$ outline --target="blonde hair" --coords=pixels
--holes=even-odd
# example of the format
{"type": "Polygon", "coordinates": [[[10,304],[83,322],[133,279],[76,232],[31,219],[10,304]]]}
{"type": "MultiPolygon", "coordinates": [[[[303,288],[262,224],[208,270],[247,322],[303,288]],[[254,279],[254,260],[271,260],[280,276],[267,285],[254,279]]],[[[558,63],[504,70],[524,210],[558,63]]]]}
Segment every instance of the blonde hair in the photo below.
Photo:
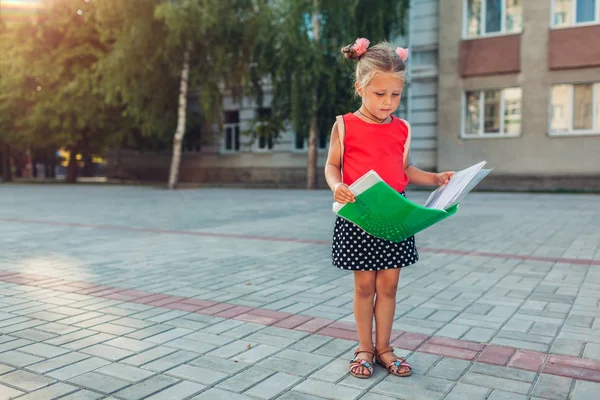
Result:
{"type": "Polygon", "coordinates": [[[358,61],[356,66],[355,79],[359,87],[365,88],[378,73],[391,73],[403,82],[406,82],[406,66],[404,62],[396,52],[390,43],[383,41],[374,46],[369,48],[362,54],[351,44],[340,50],[347,59],[358,61]]]}

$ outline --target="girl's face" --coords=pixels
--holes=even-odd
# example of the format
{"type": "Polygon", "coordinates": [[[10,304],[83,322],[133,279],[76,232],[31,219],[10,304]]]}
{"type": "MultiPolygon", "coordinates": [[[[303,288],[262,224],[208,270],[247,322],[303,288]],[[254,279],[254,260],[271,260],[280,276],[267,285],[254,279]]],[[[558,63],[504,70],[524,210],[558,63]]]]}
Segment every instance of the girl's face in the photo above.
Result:
{"type": "Polygon", "coordinates": [[[363,106],[374,116],[382,120],[386,118],[398,109],[400,101],[404,82],[391,73],[377,73],[368,85],[361,89],[357,84],[356,89],[362,100],[363,106]]]}

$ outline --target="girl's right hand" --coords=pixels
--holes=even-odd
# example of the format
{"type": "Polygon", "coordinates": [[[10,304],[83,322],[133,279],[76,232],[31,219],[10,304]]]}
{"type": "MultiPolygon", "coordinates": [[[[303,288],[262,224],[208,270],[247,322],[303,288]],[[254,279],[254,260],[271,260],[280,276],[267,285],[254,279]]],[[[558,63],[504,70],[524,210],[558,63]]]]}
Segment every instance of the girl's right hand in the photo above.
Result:
{"type": "Polygon", "coordinates": [[[355,202],[355,197],[353,193],[352,193],[347,185],[343,183],[338,183],[334,188],[334,200],[341,204],[351,203],[355,202]]]}

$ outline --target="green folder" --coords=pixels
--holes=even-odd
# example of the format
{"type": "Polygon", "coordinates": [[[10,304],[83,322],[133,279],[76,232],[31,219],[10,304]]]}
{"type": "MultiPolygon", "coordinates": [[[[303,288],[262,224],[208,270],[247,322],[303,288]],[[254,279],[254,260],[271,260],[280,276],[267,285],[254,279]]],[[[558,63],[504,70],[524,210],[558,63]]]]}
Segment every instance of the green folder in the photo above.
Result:
{"type": "Polygon", "coordinates": [[[444,210],[424,207],[411,201],[403,196],[383,181],[373,170],[364,177],[361,182],[357,181],[356,185],[352,185],[351,189],[355,194],[356,202],[343,205],[335,202],[333,211],[338,215],[355,224],[373,236],[395,242],[400,242],[456,213],[459,204],[457,203],[444,210]]]}

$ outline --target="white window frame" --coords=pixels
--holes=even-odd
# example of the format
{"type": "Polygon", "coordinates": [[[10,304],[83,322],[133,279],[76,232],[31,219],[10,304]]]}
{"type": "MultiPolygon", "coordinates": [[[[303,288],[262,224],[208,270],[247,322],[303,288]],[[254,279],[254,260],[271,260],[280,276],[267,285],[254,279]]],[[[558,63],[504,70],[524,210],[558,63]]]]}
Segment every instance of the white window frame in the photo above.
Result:
{"type": "Polygon", "coordinates": [[[576,20],[577,2],[578,0],[572,0],[572,10],[573,22],[569,25],[555,25],[554,20],[555,2],[558,0],[551,0],[550,25],[550,29],[567,29],[577,27],[596,25],[600,24],[600,0],[595,0],[595,21],[584,22],[578,23],[576,20]]]}
{"type": "Polygon", "coordinates": [[[462,92],[461,109],[461,122],[460,139],[487,139],[510,138],[520,137],[522,134],[523,126],[522,122],[523,108],[523,92],[521,87],[517,86],[512,87],[498,88],[491,88],[471,90],[466,90],[462,92]],[[504,94],[506,89],[515,89],[520,87],[521,91],[521,132],[517,133],[504,133],[505,105],[504,94]],[[486,133],[483,131],[485,123],[485,97],[484,93],[487,91],[496,91],[500,90],[500,108],[499,112],[500,116],[500,120],[499,133],[486,133]],[[479,121],[481,132],[474,134],[465,134],[465,122],[466,106],[467,102],[466,93],[476,91],[480,93],[479,98],[479,121]]]}
{"type": "Polygon", "coordinates": [[[240,152],[242,147],[241,138],[242,138],[241,129],[241,125],[238,121],[238,123],[223,123],[223,134],[221,142],[221,153],[226,154],[236,154],[240,152]],[[233,135],[232,140],[232,149],[226,149],[227,135],[227,128],[231,128],[231,131],[233,135]],[[237,127],[239,134],[239,138],[240,148],[235,150],[235,130],[237,127]]]}
{"type": "Polygon", "coordinates": [[[486,0],[482,0],[480,27],[481,33],[475,36],[469,36],[467,28],[468,18],[468,0],[463,0],[463,12],[462,35],[464,40],[468,40],[500,36],[521,34],[523,30],[523,23],[521,23],[521,30],[510,32],[506,32],[506,0],[502,0],[501,21],[501,28],[499,32],[486,33],[486,21],[487,5],[486,0]]]}
{"type": "MultiPolygon", "coordinates": [[[[269,149],[268,142],[269,138],[265,136],[265,147],[263,148],[260,147],[260,136],[254,136],[251,147],[251,151],[255,153],[271,153],[276,150],[277,142],[277,136],[272,138],[273,146],[269,149]]],[[[260,110],[256,108],[255,113],[255,117],[258,117],[260,110]]],[[[262,108],[266,110],[271,110],[271,106],[267,107],[262,108]]]]}
{"type": "MultiPolygon", "coordinates": [[[[307,153],[308,151],[308,137],[304,137],[303,144],[303,148],[301,149],[296,148],[296,143],[297,133],[293,131],[293,135],[291,145],[292,152],[297,153],[307,153]]],[[[328,136],[326,141],[324,147],[319,147],[319,139],[317,136],[317,152],[319,153],[324,152],[328,152],[330,141],[330,136],[328,136]]]]}
{"type": "Polygon", "coordinates": [[[260,137],[256,136],[254,139],[254,142],[252,146],[252,151],[256,153],[269,153],[274,152],[277,144],[277,137],[272,137],[273,146],[269,149],[268,142],[269,137],[265,137],[265,147],[263,148],[260,147],[260,137]]]}
{"type": "Polygon", "coordinates": [[[595,81],[591,82],[561,83],[557,83],[550,86],[549,91],[548,118],[548,136],[600,136],[600,130],[596,130],[595,127],[599,126],[600,121],[597,121],[600,117],[598,114],[600,106],[597,102],[600,98],[600,81],[595,81]],[[569,131],[552,131],[552,86],[569,85],[570,87],[570,97],[569,101],[571,118],[569,122],[569,131]],[[574,89],[575,85],[584,85],[587,84],[592,84],[592,129],[573,129],[574,117],[574,89]]]}

